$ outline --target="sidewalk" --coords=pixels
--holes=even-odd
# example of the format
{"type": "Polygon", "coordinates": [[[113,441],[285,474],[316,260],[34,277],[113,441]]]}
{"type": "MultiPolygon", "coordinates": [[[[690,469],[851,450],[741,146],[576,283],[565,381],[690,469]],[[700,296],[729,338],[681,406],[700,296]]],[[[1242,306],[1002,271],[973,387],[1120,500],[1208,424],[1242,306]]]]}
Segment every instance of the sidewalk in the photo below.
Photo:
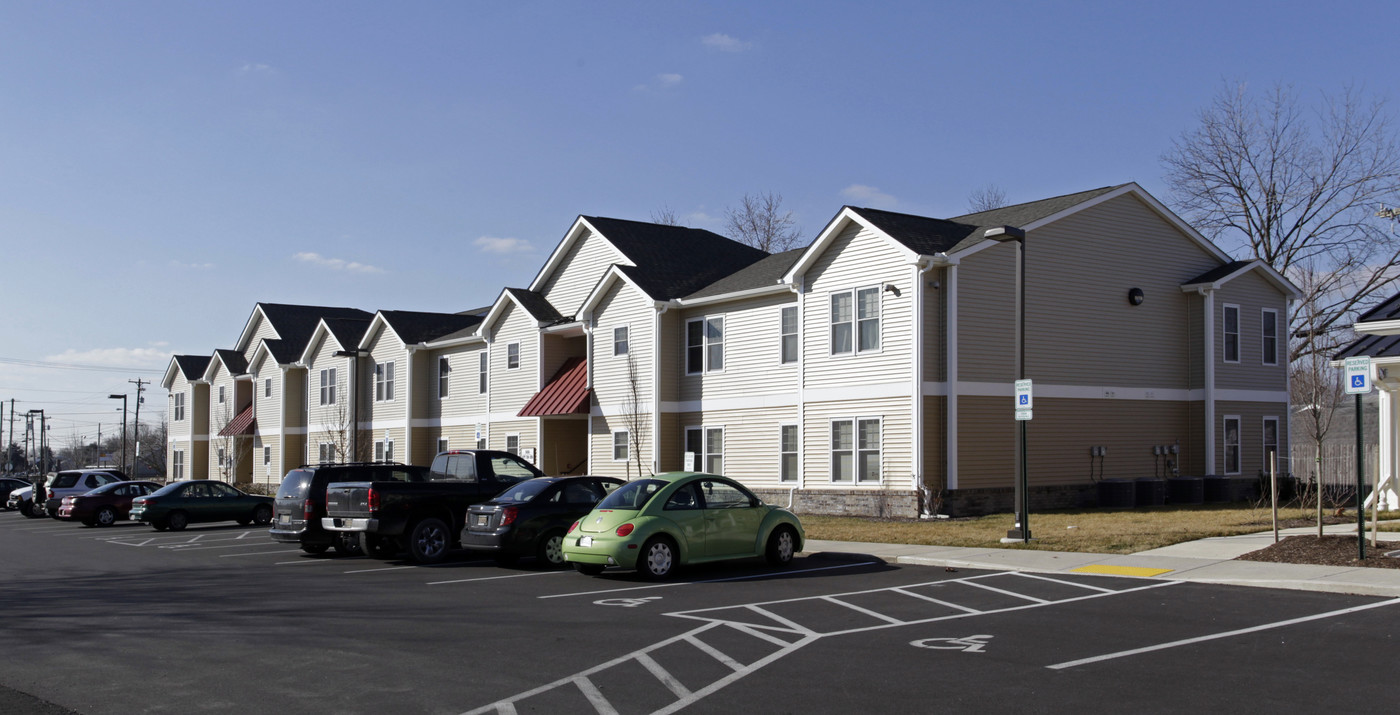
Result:
{"type": "MultiPolygon", "coordinates": [[[[1206,583],[1393,597],[1400,597],[1400,569],[1325,566],[1236,561],[1235,557],[1266,547],[1274,541],[1272,532],[1204,539],[1127,555],[1119,555],[998,548],[977,548],[808,540],[804,553],[863,554],[902,564],[1051,573],[1085,573],[1180,580],[1206,583]]],[[[1328,534],[1355,534],[1355,524],[1324,527],[1328,534]]],[[[1280,535],[1316,534],[1314,526],[1280,531],[1280,535]]]]}

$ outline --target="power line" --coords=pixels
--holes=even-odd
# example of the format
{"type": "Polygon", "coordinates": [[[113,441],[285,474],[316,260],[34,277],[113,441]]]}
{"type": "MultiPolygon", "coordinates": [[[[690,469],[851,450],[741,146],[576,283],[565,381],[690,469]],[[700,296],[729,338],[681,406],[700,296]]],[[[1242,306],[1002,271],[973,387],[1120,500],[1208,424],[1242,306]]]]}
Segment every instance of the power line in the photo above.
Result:
{"type": "Polygon", "coordinates": [[[0,364],[9,364],[26,367],[76,370],[141,374],[159,373],[160,369],[110,366],[42,361],[0,357],[0,364]]]}

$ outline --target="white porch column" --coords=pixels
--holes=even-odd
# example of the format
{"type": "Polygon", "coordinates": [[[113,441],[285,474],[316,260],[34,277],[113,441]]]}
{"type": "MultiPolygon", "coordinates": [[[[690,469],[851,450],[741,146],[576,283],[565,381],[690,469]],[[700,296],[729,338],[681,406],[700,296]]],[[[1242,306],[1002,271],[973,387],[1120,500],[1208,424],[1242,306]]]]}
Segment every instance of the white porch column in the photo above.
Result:
{"type": "Polygon", "coordinates": [[[1400,469],[1397,469],[1397,454],[1400,454],[1400,434],[1397,434],[1397,425],[1400,425],[1400,400],[1396,394],[1400,389],[1400,380],[1386,380],[1375,383],[1378,388],[1378,439],[1379,445],[1377,482],[1378,488],[1376,493],[1380,500],[1380,509],[1385,510],[1395,508],[1400,502],[1400,469]]]}

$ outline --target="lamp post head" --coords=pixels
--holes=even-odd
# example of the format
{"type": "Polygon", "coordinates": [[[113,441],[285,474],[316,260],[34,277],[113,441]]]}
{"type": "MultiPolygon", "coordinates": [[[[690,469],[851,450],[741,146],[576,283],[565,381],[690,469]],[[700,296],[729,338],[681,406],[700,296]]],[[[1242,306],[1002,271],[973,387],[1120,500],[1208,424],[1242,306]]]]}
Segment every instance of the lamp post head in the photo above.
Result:
{"type": "Polygon", "coordinates": [[[121,399],[126,400],[127,396],[123,394],[111,394],[108,399],[121,399]]]}
{"type": "Polygon", "coordinates": [[[1023,229],[1012,226],[1002,226],[985,229],[982,237],[999,242],[1014,242],[1023,243],[1025,238],[1026,233],[1023,229]]]}

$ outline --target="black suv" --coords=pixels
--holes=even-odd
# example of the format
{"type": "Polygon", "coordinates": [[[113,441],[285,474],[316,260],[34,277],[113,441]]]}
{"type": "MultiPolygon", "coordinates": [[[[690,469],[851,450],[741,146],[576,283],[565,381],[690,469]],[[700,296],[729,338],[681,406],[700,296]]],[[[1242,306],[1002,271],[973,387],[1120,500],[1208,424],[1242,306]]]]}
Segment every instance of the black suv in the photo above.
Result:
{"type": "Polygon", "coordinates": [[[321,519],[326,513],[326,487],[333,482],[360,481],[425,481],[428,469],[392,462],[370,462],[314,465],[304,465],[288,472],[284,478],[276,495],[274,520],[269,534],[274,541],[299,544],[304,552],[320,555],[333,546],[339,555],[352,555],[361,553],[357,535],[326,531],[321,525],[321,519]]]}

